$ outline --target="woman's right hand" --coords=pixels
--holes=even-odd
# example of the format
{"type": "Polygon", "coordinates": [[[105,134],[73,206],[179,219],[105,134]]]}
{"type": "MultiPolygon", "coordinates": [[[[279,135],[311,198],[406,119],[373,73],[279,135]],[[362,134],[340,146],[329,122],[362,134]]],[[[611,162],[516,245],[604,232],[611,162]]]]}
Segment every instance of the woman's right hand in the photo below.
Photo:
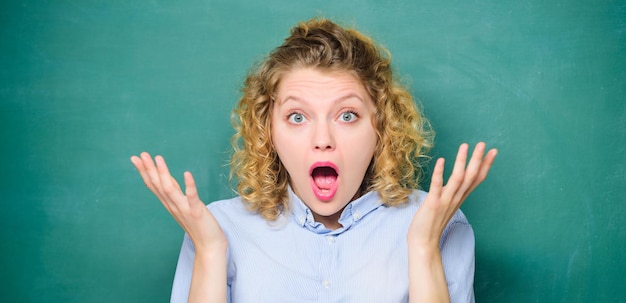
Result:
{"type": "Polygon", "coordinates": [[[195,248],[194,266],[189,291],[188,302],[226,302],[227,294],[226,285],[226,257],[227,241],[223,232],[218,223],[206,206],[199,198],[193,176],[188,172],[183,173],[186,188],[184,194],[179,185],[171,175],[162,156],[156,156],[154,161],[148,153],[144,152],[138,157],[132,155],[131,160],[143,179],[147,187],[156,195],[163,205],[190,237],[195,248]]]}
{"type": "Polygon", "coordinates": [[[157,197],[163,205],[185,231],[189,236],[194,244],[196,252],[212,252],[225,251],[227,244],[225,236],[218,223],[206,206],[199,198],[197,190],[192,174],[189,172],[184,172],[185,192],[184,194],[176,180],[172,177],[162,156],[156,156],[153,161],[152,157],[147,152],[143,152],[138,156],[132,156],[131,161],[134,165],[141,176],[145,184],[157,197]]]}

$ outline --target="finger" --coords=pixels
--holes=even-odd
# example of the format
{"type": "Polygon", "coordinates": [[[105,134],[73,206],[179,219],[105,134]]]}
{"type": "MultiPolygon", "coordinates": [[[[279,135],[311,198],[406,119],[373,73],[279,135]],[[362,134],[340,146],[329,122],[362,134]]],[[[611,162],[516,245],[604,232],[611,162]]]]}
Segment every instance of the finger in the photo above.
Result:
{"type": "Polygon", "coordinates": [[[465,171],[466,162],[467,160],[468,146],[466,143],[462,143],[459,148],[452,173],[443,189],[442,196],[443,201],[451,201],[460,186],[463,182],[465,171]]]}
{"type": "Polygon", "coordinates": [[[161,191],[161,186],[159,178],[155,168],[154,163],[150,154],[146,152],[142,152],[140,155],[141,164],[143,168],[140,172],[144,181],[151,191],[156,195],[159,200],[163,201],[163,195],[161,191]]]}
{"type": "Polygon", "coordinates": [[[147,187],[152,190],[151,188],[152,186],[148,176],[146,172],[146,170],[143,164],[143,162],[139,157],[135,156],[131,156],[130,160],[142,178],[142,179],[147,187]]]}
{"type": "Polygon", "coordinates": [[[141,158],[147,174],[151,182],[155,187],[156,189],[160,191],[159,186],[160,188],[160,179],[157,172],[156,167],[150,154],[146,152],[142,152],[140,155],[141,158]]]}
{"type": "Polygon", "coordinates": [[[141,165],[142,166],[143,166],[140,158],[134,155],[130,157],[130,160],[131,162],[137,170],[139,170],[141,165]]]}
{"type": "Polygon", "coordinates": [[[174,177],[170,175],[170,178],[172,183],[175,187],[176,190],[182,193],[183,192],[182,189],[175,178],[174,177]]]}
{"type": "Polygon", "coordinates": [[[200,200],[195,182],[193,175],[189,172],[185,172],[184,174],[185,186],[185,193],[188,200],[191,208],[205,208],[205,207],[204,203],[200,200]]]}
{"type": "Polygon", "coordinates": [[[487,154],[487,156],[485,156],[484,162],[479,173],[479,177],[481,180],[485,180],[491,167],[492,167],[494,161],[498,153],[498,149],[491,149],[487,154]]]}
{"type": "Polygon", "coordinates": [[[487,154],[481,164],[479,171],[475,180],[470,188],[470,192],[486,179],[487,176],[498,152],[497,149],[491,149],[487,154]]]}
{"type": "Polygon", "coordinates": [[[168,201],[173,203],[177,208],[186,208],[186,203],[182,203],[186,200],[180,189],[180,187],[176,181],[171,175],[164,159],[162,156],[156,156],[155,158],[156,166],[162,187],[163,193],[169,198],[168,201]]]}
{"type": "Polygon", "coordinates": [[[198,194],[194,178],[190,172],[185,172],[184,174],[185,188],[185,192],[188,199],[188,200],[193,201],[199,200],[198,194]]]}
{"type": "Polygon", "coordinates": [[[473,186],[480,169],[483,162],[483,158],[485,147],[485,142],[479,142],[476,146],[473,152],[469,163],[466,169],[464,177],[463,182],[455,194],[453,200],[456,203],[462,203],[467,192],[471,191],[471,187],[473,186]]]}
{"type": "Polygon", "coordinates": [[[443,158],[439,158],[436,162],[431,180],[430,188],[429,190],[429,194],[431,194],[435,197],[439,198],[441,194],[443,185],[443,175],[445,163],[445,159],[443,158]]]}

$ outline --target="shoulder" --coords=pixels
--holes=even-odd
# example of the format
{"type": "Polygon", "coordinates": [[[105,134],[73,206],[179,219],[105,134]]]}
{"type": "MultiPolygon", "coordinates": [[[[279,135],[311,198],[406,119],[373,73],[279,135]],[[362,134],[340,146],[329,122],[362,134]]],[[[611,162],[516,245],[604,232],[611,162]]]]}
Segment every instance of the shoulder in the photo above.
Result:
{"type": "Polygon", "coordinates": [[[245,206],[240,196],[238,196],[233,198],[215,201],[208,204],[207,203],[207,207],[216,219],[217,221],[221,223],[226,220],[232,220],[236,221],[241,219],[245,217],[261,217],[254,212],[248,210],[245,206]]]}
{"type": "Polygon", "coordinates": [[[208,204],[207,203],[207,208],[212,212],[234,211],[239,212],[237,211],[245,210],[245,208],[240,197],[238,196],[233,198],[221,200],[214,201],[208,204]]]}
{"type": "Polygon", "coordinates": [[[238,196],[233,198],[229,199],[215,201],[208,204],[207,207],[215,218],[224,232],[228,235],[233,232],[242,232],[249,233],[260,232],[260,230],[268,227],[268,222],[259,214],[246,208],[246,206],[241,197],[238,196]]]}

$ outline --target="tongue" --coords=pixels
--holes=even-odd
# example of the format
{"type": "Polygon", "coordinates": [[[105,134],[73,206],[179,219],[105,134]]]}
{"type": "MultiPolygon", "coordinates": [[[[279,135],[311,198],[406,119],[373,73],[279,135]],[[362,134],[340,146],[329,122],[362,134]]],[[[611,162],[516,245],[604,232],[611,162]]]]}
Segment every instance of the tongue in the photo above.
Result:
{"type": "Polygon", "coordinates": [[[323,189],[331,189],[332,185],[333,185],[337,178],[337,174],[333,168],[327,167],[319,167],[314,170],[312,176],[315,183],[318,188],[323,189]]]}

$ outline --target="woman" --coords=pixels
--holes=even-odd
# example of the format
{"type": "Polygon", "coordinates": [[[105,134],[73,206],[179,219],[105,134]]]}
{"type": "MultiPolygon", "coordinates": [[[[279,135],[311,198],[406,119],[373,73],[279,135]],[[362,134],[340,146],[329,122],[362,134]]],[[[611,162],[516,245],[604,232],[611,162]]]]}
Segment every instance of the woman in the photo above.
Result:
{"type": "Polygon", "coordinates": [[[485,155],[485,143],[478,143],[467,166],[468,144],[461,144],[449,181],[443,186],[444,159],[436,161],[429,194],[415,189],[421,174],[419,160],[425,157],[431,143],[426,121],[415,106],[409,93],[394,80],[388,52],[360,33],[323,19],[312,19],[293,28],[289,37],[248,75],[236,113],[232,174],[238,181],[238,197],[205,205],[199,198],[192,175],[185,172],[185,194],[170,174],[163,158],[145,153],[130,158],[146,184],[186,232],[172,291],[172,301],[209,302],[473,302],[474,239],[471,227],[459,208],[470,192],[485,179],[497,152],[494,148],[485,155]]]}

